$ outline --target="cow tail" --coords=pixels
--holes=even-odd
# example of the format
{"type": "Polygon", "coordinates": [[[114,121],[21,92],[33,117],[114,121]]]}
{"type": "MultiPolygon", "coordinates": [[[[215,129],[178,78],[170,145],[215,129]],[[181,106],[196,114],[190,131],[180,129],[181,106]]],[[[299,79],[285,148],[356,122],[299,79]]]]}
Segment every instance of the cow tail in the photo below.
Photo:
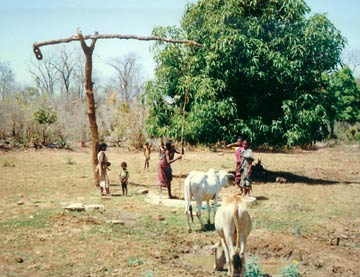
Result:
{"type": "Polygon", "coordinates": [[[234,207],[233,216],[234,221],[235,225],[236,233],[236,252],[239,253],[240,251],[240,223],[238,213],[239,204],[237,202],[234,207]]]}
{"type": "Polygon", "coordinates": [[[185,204],[188,205],[187,209],[189,210],[192,222],[194,222],[193,211],[191,203],[190,186],[191,176],[189,175],[185,180],[185,187],[184,191],[185,195],[185,201],[187,201],[189,202],[185,204]]]}

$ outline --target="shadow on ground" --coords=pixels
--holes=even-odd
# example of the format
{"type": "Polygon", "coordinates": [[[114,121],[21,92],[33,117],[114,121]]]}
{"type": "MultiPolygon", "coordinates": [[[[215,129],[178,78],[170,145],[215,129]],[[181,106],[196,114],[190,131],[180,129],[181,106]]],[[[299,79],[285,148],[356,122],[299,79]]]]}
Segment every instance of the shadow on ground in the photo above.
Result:
{"type": "Polygon", "coordinates": [[[304,183],[310,185],[331,185],[338,184],[341,182],[330,180],[326,180],[322,179],[312,178],[305,176],[295,174],[290,172],[278,171],[270,171],[265,169],[261,164],[258,163],[253,166],[252,176],[252,180],[256,182],[263,182],[270,183],[268,182],[281,183],[304,183]]]}

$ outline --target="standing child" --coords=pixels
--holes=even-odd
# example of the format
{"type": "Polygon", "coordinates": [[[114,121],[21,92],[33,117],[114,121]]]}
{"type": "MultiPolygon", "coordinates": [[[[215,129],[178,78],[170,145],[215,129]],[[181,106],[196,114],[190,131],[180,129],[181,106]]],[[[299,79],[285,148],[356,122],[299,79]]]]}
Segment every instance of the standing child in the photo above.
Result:
{"type": "Polygon", "coordinates": [[[144,171],[145,169],[149,170],[149,163],[151,151],[151,147],[149,143],[147,141],[144,146],[144,154],[145,158],[144,167],[144,171]]]}
{"type": "Polygon", "coordinates": [[[120,173],[119,175],[122,188],[122,191],[123,195],[127,196],[128,189],[127,188],[128,181],[129,175],[129,173],[127,169],[127,164],[126,162],[122,162],[121,164],[121,168],[120,173]]]}
{"type": "Polygon", "coordinates": [[[249,195],[250,197],[250,193],[252,190],[251,179],[252,163],[254,160],[253,153],[251,149],[249,148],[249,144],[250,144],[248,139],[244,139],[243,142],[243,149],[241,153],[241,177],[240,186],[244,192],[244,196],[249,195]]]}
{"type": "Polygon", "coordinates": [[[105,143],[101,143],[98,147],[98,151],[97,155],[98,163],[96,167],[96,170],[99,176],[99,181],[100,191],[102,196],[110,195],[109,182],[107,172],[111,163],[109,162],[105,152],[106,152],[107,146],[105,143]]]}

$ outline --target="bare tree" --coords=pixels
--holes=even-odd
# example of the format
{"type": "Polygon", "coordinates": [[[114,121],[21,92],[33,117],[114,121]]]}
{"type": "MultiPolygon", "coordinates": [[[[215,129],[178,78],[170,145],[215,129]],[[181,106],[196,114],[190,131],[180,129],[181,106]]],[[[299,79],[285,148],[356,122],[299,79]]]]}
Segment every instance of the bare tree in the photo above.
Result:
{"type": "Polygon", "coordinates": [[[137,59],[138,59],[136,55],[131,53],[123,57],[119,57],[112,60],[114,61],[109,62],[109,65],[115,69],[119,88],[120,100],[124,102],[129,103],[131,99],[138,96],[140,92],[140,89],[143,85],[140,79],[140,68],[138,64],[137,59]]]}
{"type": "Polygon", "coordinates": [[[55,63],[53,63],[51,58],[49,58],[44,60],[44,62],[40,63],[39,61],[31,62],[32,66],[29,70],[35,81],[38,88],[42,94],[49,93],[53,98],[54,96],[55,88],[56,84],[59,79],[58,74],[59,76],[59,73],[55,65],[55,63]]]}
{"type": "Polygon", "coordinates": [[[75,71],[76,67],[77,59],[76,61],[75,49],[67,49],[64,47],[59,50],[59,55],[58,62],[53,64],[55,65],[54,66],[58,72],[60,78],[62,83],[62,88],[66,89],[65,90],[66,96],[67,101],[69,98],[71,81],[75,71]]]}
{"type": "Polygon", "coordinates": [[[0,92],[2,97],[2,101],[6,100],[5,99],[9,94],[11,87],[14,83],[15,79],[14,74],[9,64],[8,63],[4,63],[0,61],[0,92]]]}
{"type": "Polygon", "coordinates": [[[76,98],[80,100],[83,100],[85,97],[84,81],[85,79],[85,59],[83,55],[82,56],[79,50],[76,54],[76,58],[77,62],[75,65],[74,75],[74,79],[76,98]]]}

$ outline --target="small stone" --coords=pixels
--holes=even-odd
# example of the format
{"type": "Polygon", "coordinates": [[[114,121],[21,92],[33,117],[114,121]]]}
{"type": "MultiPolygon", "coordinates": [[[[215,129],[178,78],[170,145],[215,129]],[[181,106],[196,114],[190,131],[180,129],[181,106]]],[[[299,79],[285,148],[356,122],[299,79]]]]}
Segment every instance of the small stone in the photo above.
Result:
{"type": "Polygon", "coordinates": [[[156,215],[152,216],[152,219],[158,221],[164,221],[165,219],[165,217],[161,215],[156,215]]]}
{"type": "Polygon", "coordinates": [[[24,259],[22,257],[18,256],[15,258],[15,261],[18,263],[23,263],[24,261],[24,259]]]}
{"type": "Polygon", "coordinates": [[[73,203],[71,204],[66,207],[65,206],[65,210],[72,211],[85,211],[85,208],[83,204],[81,203],[73,203]]]}
{"type": "Polygon", "coordinates": [[[93,211],[95,210],[100,211],[104,211],[105,209],[104,205],[98,204],[90,204],[88,205],[84,205],[85,210],[88,211],[93,211]]]}
{"type": "Polygon", "coordinates": [[[118,220],[109,220],[105,222],[108,223],[116,225],[125,225],[125,222],[118,220]]]}
{"type": "Polygon", "coordinates": [[[20,201],[17,202],[17,205],[23,205],[24,203],[24,202],[20,200],[20,201]]]}
{"type": "Polygon", "coordinates": [[[147,189],[143,189],[138,191],[137,190],[137,194],[148,194],[149,192],[149,190],[147,189]]]}

